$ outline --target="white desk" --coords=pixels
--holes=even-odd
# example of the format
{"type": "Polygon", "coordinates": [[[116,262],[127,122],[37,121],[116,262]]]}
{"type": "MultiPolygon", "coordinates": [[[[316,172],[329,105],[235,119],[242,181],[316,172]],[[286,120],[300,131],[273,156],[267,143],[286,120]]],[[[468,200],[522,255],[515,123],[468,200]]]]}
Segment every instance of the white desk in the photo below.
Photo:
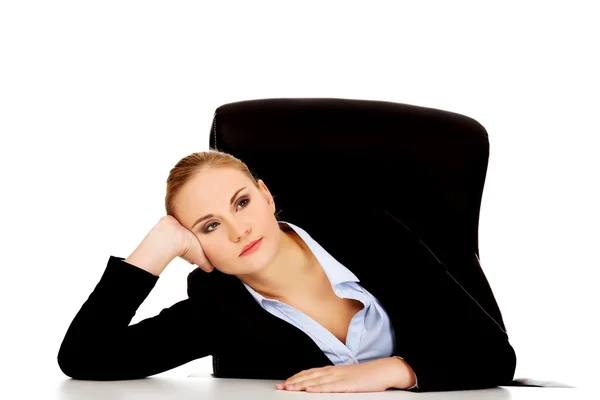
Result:
{"type": "Polygon", "coordinates": [[[321,399],[342,399],[346,398],[361,399],[433,399],[522,400],[542,399],[546,400],[563,399],[600,399],[600,392],[593,393],[588,390],[572,388],[502,387],[482,390],[416,393],[396,390],[374,393],[315,393],[284,391],[275,389],[276,380],[256,380],[215,378],[208,375],[183,378],[164,378],[158,377],[126,381],[109,381],[103,382],[74,380],[67,378],[55,381],[54,387],[49,389],[52,393],[34,387],[30,388],[39,394],[44,391],[44,399],[67,400],[143,400],[196,400],[213,399],[217,400],[240,399],[258,399],[262,400],[277,399],[292,399],[314,397],[321,399]]]}

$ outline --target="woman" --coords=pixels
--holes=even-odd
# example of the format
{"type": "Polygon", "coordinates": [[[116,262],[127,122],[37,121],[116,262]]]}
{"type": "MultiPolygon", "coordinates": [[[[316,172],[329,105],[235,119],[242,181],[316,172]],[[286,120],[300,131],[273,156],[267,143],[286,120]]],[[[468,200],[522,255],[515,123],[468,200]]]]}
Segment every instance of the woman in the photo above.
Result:
{"type": "MultiPolygon", "coordinates": [[[[276,389],[333,392],[375,392],[393,388],[423,391],[490,387],[511,381],[514,370],[514,352],[505,338],[477,332],[478,338],[484,341],[485,353],[478,347],[471,357],[464,357],[466,378],[458,375],[441,360],[447,358],[432,341],[423,346],[424,362],[407,350],[404,358],[397,354],[397,334],[392,326],[401,322],[391,317],[376,297],[359,283],[361,278],[337,261],[299,226],[277,219],[274,198],[263,181],[255,178],[244,163],[231,155],[216,151],[190,154],[178,162],[168,177],[165,203],[167,215],[160,220],[126,259],[111,256],[102,278],[69,327],[58,354],[59,365],[65,374],[76,379],[109,380],[141,378],[168,370],[198,358],[213,355],[215,360],[229,360],[229,371],[220,375],[226,377],[285,379],[276,389]],[[136,310],[152,289],[162,271],[177,256],[199,266],[188,278],[188,298],[162,311],[159,315],[128,326],[136,310]],[[489,366],[475,365],[482,353],[495,358],[489,366]],[[416,381],[422,370],[425,383],[416,381]]],[[[410,336],[417,349],[419,337],[428,337],[426,332],[410,336]]]]}

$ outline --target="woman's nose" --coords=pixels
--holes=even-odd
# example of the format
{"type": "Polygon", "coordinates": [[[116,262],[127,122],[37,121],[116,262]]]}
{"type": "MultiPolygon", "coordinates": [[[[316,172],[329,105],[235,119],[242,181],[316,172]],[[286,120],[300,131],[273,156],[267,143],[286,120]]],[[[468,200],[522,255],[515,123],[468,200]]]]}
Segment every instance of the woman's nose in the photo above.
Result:
{"type": "Polygon", "coordinates": [[[247,226],[241,225],[236,225],[238,226],[234,226],[234,228],[232,231],[234,235],[233,240],[237,242],[238,241],[242,238],[242,237],[247,236],[251,233],[251,228],[247,226]]]}

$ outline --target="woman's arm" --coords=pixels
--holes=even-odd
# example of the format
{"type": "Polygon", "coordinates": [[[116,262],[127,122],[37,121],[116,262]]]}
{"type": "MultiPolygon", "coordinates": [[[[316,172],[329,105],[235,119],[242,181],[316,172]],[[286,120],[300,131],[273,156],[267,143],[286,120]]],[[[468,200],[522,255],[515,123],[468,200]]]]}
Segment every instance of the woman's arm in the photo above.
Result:
{"type": "Polygon", "coordinates": [[[212,329],[207,326],[211,319],[208,313],[210,308],[198,299],[185,299],[162,311],[157,315],[130,326],[129,325],[138,308],[156,284],[158,277],[147,271],[127,263],[121,258],[111,256],[105,271],[96,287],[74,318],[69,327],[61,345],[58,355],[58,363],[62,371],[68,376],[75,379],[96,380],[118,380],[143,378],[177,367],[195,359],[210,355],[213,341],[212,329]]]}
{"type": "MultiPolygon", "coordinates": [[[[413,327],[407,337],[407,345],[399,355],[410,365],[418,378],[418,386],[409,390],[418,392],[429,391],[464,390],[494,387],[508,383],[513,379],[516,366],[516,354],[509,341],[503,322],[499,320],[500,325],[468,294],[462,286],[448,271],[442,272],[431,265],[420,265],[430,272],[416,278],[424,284],[403,288],[411,293],[413,301],[419,304],[418,312],[412,313],[408,319],[413,327]]],[[[469,262],[466,258],[461,263],[469,262]]]]}

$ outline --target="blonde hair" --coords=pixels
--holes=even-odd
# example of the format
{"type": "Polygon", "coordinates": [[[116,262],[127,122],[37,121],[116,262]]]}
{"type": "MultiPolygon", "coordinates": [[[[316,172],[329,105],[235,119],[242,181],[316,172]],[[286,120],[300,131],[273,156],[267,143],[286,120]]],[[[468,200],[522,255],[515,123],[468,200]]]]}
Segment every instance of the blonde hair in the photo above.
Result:
{"type": "MultiPolygon", "coordinates": [[[[230,154],[216,150],[208,150],[210,151],[196,152],[191,154],[181,159],[171,170],[166,182],[166,186],[165,207],[167,215],[173,215],[174,199],[184,185],[196,174],[202,170],[213,168],[231,168],[239,171],[251,180],[256,188],[259,188],[258,179],[252,172],[245,163],[238,158],[230,154]]],[[[279,219],[278,215],[280,211],[276,211],[275,217],[279,219]]]]}

